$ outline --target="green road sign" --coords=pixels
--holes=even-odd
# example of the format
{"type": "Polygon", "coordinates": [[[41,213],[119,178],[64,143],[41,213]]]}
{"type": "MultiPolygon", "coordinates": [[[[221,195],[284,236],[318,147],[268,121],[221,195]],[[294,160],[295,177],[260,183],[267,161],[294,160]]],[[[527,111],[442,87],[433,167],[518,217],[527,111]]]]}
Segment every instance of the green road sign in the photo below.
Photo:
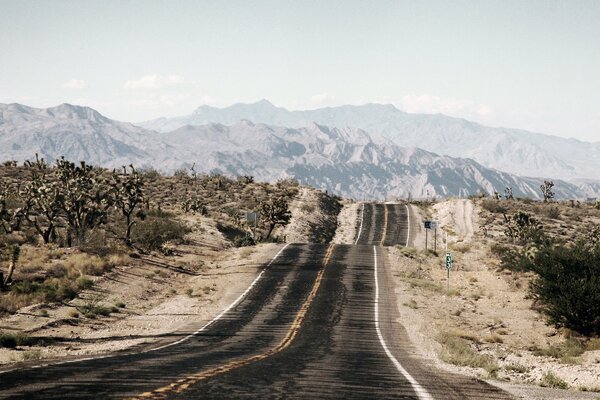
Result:
{"type": "Polygon", "coordinates": [[[451,253],[447,252],[446,255],[446,262],[445,260],[446,269],[450,270],[452,268],[452,264],[453,262],[451,253]]]}

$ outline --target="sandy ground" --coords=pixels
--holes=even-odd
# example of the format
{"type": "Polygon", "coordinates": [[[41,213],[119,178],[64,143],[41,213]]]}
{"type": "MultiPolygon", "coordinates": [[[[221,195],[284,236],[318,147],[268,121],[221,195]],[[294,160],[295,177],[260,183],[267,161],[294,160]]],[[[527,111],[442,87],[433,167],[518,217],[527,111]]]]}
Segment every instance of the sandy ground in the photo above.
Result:
{"type": "Polygon", "coordinates": [[[317,223],[322,218],[322,214],[316,204],[318,203],[317,190],[312,188],[302,187],[298,196],[290,203],[289,208],[292,214],[292,217],[288,225],[283,230],[283,234],[287,243],[307,243],[311,224],[317,223]]]}
{"type": "MultiPolygon", "coordinates": [[[[600,390],[600,351],[590,351],[564,365],[554,358],[532,355],[532,347],[544,348],[561,342],[565,339],[553,328],[546,325],[542,316],[531,308],[531,300],[527,298],[527,283],[509,273],[498,273],[496,260],[490,255],[488,241],[481,234],[477,209],[470,200],[456,199],[437,203],[427,217],[440,221],[444,231],[448,233],[449,248],[454,257],[454,267],[450,273],[450,291],[446,291],[447,273],[443,265],[442,250],[439,257],[419,251],[409,253],[397,248],[388,248],[388,262],[396,279],[398,302],[402,315],[401,322],[405,326],[412,341],[424,356],[435,361],[438,367],[486,379],[492,378],[483,369],[457,366],[442,362],[439,358],[441,347],[436,338],[442,331],[473,339],[472,346],[478,353],[492,355],[500,367],[493,381],[519,398],[536,399],[556,399],[599,398],[600,394],[542,388],[522,384],[537,385],[545,373],[551,372],[568,383],[571,388],[600,390]]],[[[424,249],[424,233],[420,223],[412,221],[417,230],[413,242],[418,249],[424,249]]],[[[422,209],[413,206],[411,216],[416,220],[418,213],[425,214],[422,209]]]]}
{"type": "Polygon", "coordinates": [[[354,244],[356,237],[356,233],[358,229],[358,225],[360,224],[361,212],[362,203],[356,203],[347,201],[343,203],[343,207],[338,216],[338,227],[336,231],[336,234],[332,242],[336,244],[354,244]]]}

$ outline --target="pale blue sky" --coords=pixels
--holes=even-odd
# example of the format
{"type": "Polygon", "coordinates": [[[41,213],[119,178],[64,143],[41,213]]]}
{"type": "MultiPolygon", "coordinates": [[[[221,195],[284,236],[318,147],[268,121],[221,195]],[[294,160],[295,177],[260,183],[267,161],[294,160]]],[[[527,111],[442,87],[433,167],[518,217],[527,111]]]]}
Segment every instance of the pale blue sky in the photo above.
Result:
{"type": "Polygon", "coordinates": [[[600,140],[600,1],[206,1],[0,1],[0,102],[17,102],[42,107],[68,102],[92,106],[111,118],[130,121],[187,114],[201,104],[225,106],[237,101],[252,102],[264,98],[292,110],[350,103],[385,102],[411,112],[441,112],[495,126],[507,126],[589,140],[600,140]]]}

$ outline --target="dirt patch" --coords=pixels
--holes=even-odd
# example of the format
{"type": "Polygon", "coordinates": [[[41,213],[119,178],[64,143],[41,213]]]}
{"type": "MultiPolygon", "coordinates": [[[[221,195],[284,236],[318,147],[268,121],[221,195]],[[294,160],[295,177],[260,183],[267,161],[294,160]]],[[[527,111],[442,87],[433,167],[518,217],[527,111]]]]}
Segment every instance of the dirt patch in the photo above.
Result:
{"type": "Polygon", "coordinates": [[[328,194],[316,189],[307,187],[302,187],[298,196],[296,196],[289,206],[292,213],[292,218],[283,231],[283,235],[287,243],[327,243],[331,241],[336,232],[338,215],[342,207],[337,197],[328,195],[328,194]]]}
{"type": "Polygon", "coordinates": [[[337,221],[337,230],[332,242],[336,244],[354,244],[360,222],[362,204],[348,201],[343,202],[343,207],[338,216],[337,221]]]}

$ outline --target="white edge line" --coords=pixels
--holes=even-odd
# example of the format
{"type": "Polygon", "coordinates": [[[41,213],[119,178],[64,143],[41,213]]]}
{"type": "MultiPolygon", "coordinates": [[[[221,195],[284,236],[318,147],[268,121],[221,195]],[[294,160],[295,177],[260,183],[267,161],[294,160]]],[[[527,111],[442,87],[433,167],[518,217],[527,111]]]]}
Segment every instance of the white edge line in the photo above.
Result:
{"type": "Polygon", "coordinates": [[[410,210],[407,204],[405,204],[405,205],[407,212],[407,235],[406,246],[404,247],[408,247],[409,246],[410,232],[410,210]]]}
{"type": "MultiPolygon", "coordinates": [[[[193,333],[177,341],[158,347],[139,352],[134,354],[143,354],[167,348],[181,343],[195,336],[213,324],[225,315],[230,310],[239,304],[241,301],[256,284],[260,279],[266,270],[264,268],[246,290],[232,303],[224,310],[213,319],[193,333]]],[[[128,354],[109,354],[107,355],[101,355],[97,357],[89,357],[77,359],[37,365],[30,367],[31,369],[79,362],[98,359],[102,359],[120,356],[128,354]]],[[[266,266],[270,266],[290,244],[288,243],[278,251],[278,252],[270,261],[266,266]]],[[[20,370],[19,367],[4,371],[0,371],[0,375],[10,372],[20,370]]]]}
{"type": "Polygon", "coordinates": [[[363,226],[364,215],[364,211],[365,203],[362,203],[361,216],[361,220],[358,234],[356,240],[354,244],[357,245],[361,235],[363,226]]]}
{"type": "Polygon", "coordinates": [[[380,342],[387,356],[391,360],[398,371],[409,381],[415,392],[420,400],[433,400],[433,398],[426,389],[421,386],[414,377],[409,374],[391,352],[387,346],[381,332],[379,325],[379,290],[378,279],[377,256],[377,250],[376,246],[373,246],[374,252],[374,264],[375,286],[375,303],[374,312],[376,332],[380,342]]]}

